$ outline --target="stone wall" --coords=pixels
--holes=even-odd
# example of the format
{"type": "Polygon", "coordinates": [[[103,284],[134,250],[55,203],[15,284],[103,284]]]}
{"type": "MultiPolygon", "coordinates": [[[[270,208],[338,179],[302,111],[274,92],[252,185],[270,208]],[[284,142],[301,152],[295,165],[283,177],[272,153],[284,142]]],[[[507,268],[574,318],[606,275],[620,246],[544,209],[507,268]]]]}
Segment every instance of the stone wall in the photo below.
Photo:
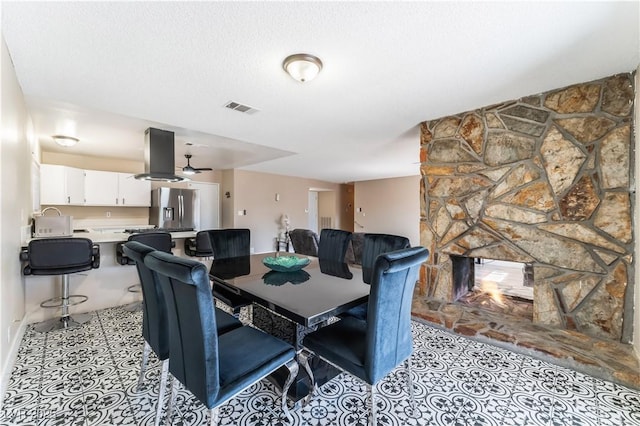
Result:
{"type": "Polygon", "coordinates": [[[451,254],[474,257],[532,263],[534,270],[534,321],[566,328],[605,338],[625,341],[630,339],[632,311],[631,291],[633,246],[631,189],[633,178],[633,149],[632,124],[634,91],[632,74],[622,74],[423,123],[421,127],[421,244],[430,250],[431,256],[421,275],[420,292],[424,297],[452,301],[451,254]]]}

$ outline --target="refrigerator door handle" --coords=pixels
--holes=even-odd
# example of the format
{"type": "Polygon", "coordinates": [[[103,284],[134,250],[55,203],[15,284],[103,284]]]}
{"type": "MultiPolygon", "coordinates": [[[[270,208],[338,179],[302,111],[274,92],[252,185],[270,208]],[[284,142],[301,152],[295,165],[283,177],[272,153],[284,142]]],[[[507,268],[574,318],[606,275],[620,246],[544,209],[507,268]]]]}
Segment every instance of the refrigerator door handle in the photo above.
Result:
{"type": "Polygon", "coordinates": [[[179,227],[182,226],[184,213],[184,207],[183,196],[181,195],[178,196],[179,206],[178,204],[179,210],[179,218],[178,216],[179,222],[179,227]]]}

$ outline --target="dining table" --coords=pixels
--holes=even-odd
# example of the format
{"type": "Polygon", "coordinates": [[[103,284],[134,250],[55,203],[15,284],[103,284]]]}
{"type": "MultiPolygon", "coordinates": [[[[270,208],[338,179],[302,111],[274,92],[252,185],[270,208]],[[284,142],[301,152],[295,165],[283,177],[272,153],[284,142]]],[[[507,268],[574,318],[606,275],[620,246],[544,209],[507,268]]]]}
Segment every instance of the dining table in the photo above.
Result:
{"type": "MultiPolygon", "coordinates": [[[[355,265],[281,252],[274,252],[222,259],[213,259],[209,271],[209,275],[213,285],[222,287],[251,301],[253,306],[252,325],[287,341],[295,347],[299,356],[305,356],[302,350],[302,340],[306,334],[324,325],[336,320],[339,315],[354,307],[367,302],[371,287],[362,280],[362,267],[355,265]],[[282,256],[295,256],[305,264],[307,258],[309,263],[302,267],[295,267],[290,270],[274,270],[267,264],[282,256]]],[[[338,369],[316,357],[308,359],[317,385],[322,385],[339,373],[338,369]]],[[[310,394],[309,376],[301,369],[289,392],[289,397],[295,404],[310,394]]],[[[287,375],[278,371],[270,377],[275,384],[282,385],[287,375]]]]}

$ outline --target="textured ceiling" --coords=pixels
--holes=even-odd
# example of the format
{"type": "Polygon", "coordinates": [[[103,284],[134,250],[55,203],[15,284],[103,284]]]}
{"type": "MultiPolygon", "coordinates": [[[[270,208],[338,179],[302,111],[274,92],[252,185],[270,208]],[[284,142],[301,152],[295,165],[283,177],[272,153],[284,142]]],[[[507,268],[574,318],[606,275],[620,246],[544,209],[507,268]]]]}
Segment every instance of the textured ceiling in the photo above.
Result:
{"type": "Polygon", "coordinates": [[[42,147],[53,151],[52,133],[73,133],[83,141],[68,152],[143,160],[143,131],[150,126],[176,131],[177,156],[192,152],[194,166],[223,169],[231,167],[340,182],[418,174],[419,122],[618,73],[633,71],[640,63],[638,2],[412,2],[108,2],[2,2],[2,31],[30,109],[42,147]],[[286,55],[302,52],[316,54],[325,64],[317,79],[304,85],[293,80],[280,67],[286,55]],[[231,100],[258,108],[258,113],[249,115],[223,108],[231,100]]]}

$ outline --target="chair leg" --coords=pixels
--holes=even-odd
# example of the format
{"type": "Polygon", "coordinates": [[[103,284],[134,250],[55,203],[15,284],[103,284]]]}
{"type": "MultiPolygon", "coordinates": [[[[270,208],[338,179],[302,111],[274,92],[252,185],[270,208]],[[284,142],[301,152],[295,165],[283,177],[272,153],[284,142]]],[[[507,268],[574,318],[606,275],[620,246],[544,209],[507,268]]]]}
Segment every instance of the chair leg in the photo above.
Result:
{"type": "Polygon", "coordinates": [[[414,392],[413,382],[412,377],[412,372],[411,359],[409,356],[405,362],[405,371],[407,375],[407,384],[409,392],[410,398],[411,409],[412,409],[414,415],[417,408],[414,392]]]}
{"type": "Polygon", "coordinates": [[[313,356],[313,354],[303,349],[297,355],[298,362],[302,365],[308,376],[310,380],[310,388],[309,393],[303,400],[303,406],[308,405],[311,401],[316,389],[316,384],[314,376],[311,368],[309,362],[309,358],[313,356]]]}
{"type": "Polygon", "coordinates": [[[145,339],[143,350],[139,376],[136,391],[140,393],[144,379],[144,375],[145,373],[148,360],[151,350],[149,343],[145,339]]]}
{"type": "Polygon", "coordinates": [[[216,426],[218,425],[219,417],[219,412],[218,407],[214,407],[216,408],[212,408],[209,410],[210,422],[210,426],[216,426]]]}
{"type": "Polygon", "coordinates": [[[162,410],[164,403],[164,395],[165,393],[168,374],[169,362],[170,360],[166,359],[162,361],[162,366],[160,382],[159,387],[157,404],[156,411],[155,426],[159,426],[161,421],[162,410]]]}
{"type": "Polygon", "coordinates": [[[293,418],[290,413],[288,408],[287,401],[287,397],[288,391],[290,387],[298,373],[299,367],[297,362],[293,359],[286,363],[286,366],[289,371],[288,377],[283,387],[282,394],[282,409],[286,417],[290,424],[293,424],[293,418]]]}
{"type": "Polygon", "coordinates": [[[171,426],[171,421],[173,405],[174,405],[177,394],[177,380],[174,376],[170,381],[170,395],[167,407],[166,420],[166,425],[171,426]]]}
{"type": "Polygon", "coordinates": [[[369,424],[371,426],[376,426],[377,424],[377,420],[375,398],[375,385],[373,385],[367,384],[367,385],[369,392],[369,409],[370,407],[369,424]]]}

